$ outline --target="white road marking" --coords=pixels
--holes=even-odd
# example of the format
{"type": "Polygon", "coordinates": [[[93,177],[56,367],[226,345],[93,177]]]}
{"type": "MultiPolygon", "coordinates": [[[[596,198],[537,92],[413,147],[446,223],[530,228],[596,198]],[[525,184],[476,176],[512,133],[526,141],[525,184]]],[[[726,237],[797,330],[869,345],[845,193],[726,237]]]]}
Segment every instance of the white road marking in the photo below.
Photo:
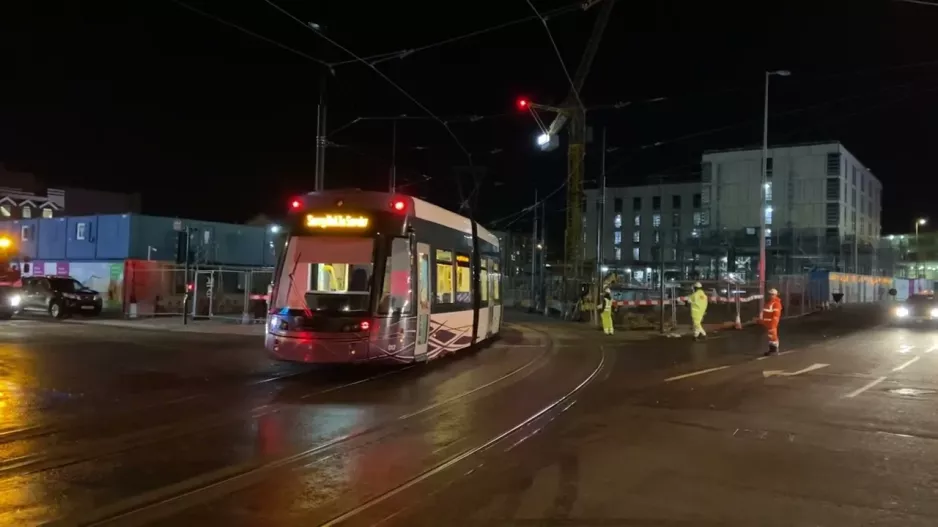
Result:
{"type": "Polygon", "coordinates": [[[907,345],[903,345],[897,350],[901,353],[907,353],[913,349],[915,348],[915,346],[907,345]]]}
{"type": "Polygon", "coordinates": [[[755,360],[759,361],[764,360],[769,358],[782,356],[803,351],[800,349],[793,349],[795,350],[790,350],[771,355],[764,355],[755,359],[755,360]]]}
{"type": "Polygon", "coordinates": [[[938,350],[938,345],[934,345],[924,351],[924,353],[929,353],[933,351],[938,350]]]}
{"type": "Polygon", "coordinates": [[[896,372],[902,370],[908,366],[919,360],[921,358],[920,356],[916,356],[908,361],[892,369],[894,370],[891,371],[896,372]]]}
{"type": "Polygon", "coordinates": [[[870,382],[858,389],[844,396],[848,398],[853,398],[869,389],[886,380],[886,377],[880,377],[870,382]]]}
{"type": "Polygon", "coordinates": [[[698,371],[676,376],[665,379],[664,382],[669,382],[686,378],[704,374],[725,369],[731,366],[724,366],[716,367],[698,371]]]}
{"type": "Polygon", "coordinates": [[[829,366],[829,364],[824,364],[816,363],[803,369],[795,372],[786,372],[782,370],[771,370],[763,371],[764,379],[772,376],[794,376],[816,370],[824,368],[829,366]]]}

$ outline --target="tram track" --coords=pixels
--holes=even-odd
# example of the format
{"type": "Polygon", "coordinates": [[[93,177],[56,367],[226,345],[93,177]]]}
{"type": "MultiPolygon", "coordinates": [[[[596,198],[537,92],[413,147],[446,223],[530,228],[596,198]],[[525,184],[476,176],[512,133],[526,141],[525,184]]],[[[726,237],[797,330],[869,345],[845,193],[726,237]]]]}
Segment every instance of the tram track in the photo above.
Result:
{"type": "MultiPolygon", "coordinates": [[[[516,382],[532,374],[549,362],[553,352],[553,344],[547,332],[533,330],[546,336],[546,342],[538,353],[495,378],[417,408],[403,409],[369,426],[320,441],[310,447],[290,455],[268,460],[253,460],[243,464],[227,466],[155,489],[89,512],[76,519],[63,519],[49,525],[103,525],[147,513],[155,509],[175,508],[188,502],[201,502],[216,493],[223,496],[263,478],[268,474],[283,469],[317,462],[320,457],[330,455],[339,449],[353,449],[401,431],[416,420],[428,420],[476,397],[485,397],[486,391],[497,390],[509,380],[516,382]]],[[[92,462],[95,458],[62,460],[73,463],[92,462]]],[[[40,470],[47,470],[55,464],[51,462],[40,470]]],[[[363,384],[369,378],[357,382],[363,384]]],[[[272,412],[277,410],[268,409],[264,412],[272,412]]],[[[337,391],[338,386],[328,391],[337,391]]],[[[252,415],[247,419],[257,419],[252,415]]],[[[145,440],[151,444],[155,440],[145,440]]]]}

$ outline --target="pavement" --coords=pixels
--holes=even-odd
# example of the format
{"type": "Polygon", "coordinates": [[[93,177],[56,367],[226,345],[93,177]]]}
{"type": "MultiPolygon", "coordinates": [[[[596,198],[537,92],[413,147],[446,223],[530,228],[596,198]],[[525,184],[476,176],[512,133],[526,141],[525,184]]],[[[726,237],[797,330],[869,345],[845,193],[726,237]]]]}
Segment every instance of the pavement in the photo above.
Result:
{"type": "Polygon", "coordinates": [[[242,324],[239,320],[229,319],[188,319],[185,324],[180,316],[168,316],[167,317],[128,319],[110,318],[75,317],[63,320],[66,323],[157,331],[254,336],[263,337],[265,328],[263,323],[242,324]]]}
{"type": "Polygon", "coordinates": [[[929,373],[938,366],[938,329],[889,327],[881,307],[843,309],[782,322],[782,355],[762,359],[766,339],[758,326],[717,334],[703,343],[684,339],[631,340],[580,325],[515,314],[500,340],[487,348],[417,366],[397,368],[322,368],[271,362],[259,342],[238,335],[142,330],[102,325],[24,319],[0,323],[0,525],[606,525],[905,525],[938,525],[935,471],[938,385],[929,373]]]}

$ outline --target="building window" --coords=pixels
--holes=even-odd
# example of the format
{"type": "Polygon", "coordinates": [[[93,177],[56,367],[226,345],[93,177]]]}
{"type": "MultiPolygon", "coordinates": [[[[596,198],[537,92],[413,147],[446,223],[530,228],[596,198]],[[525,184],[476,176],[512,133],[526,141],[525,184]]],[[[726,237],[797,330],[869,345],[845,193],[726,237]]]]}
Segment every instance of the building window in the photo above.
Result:
{"type": "Polygon", "coordinates": [[[654,228],[660,227],[661,221],[661,214],[653,214],[652,219],[652,224],[654,228]]]}
{"type": "Polygon", "coordinates": [[[828,203],[826,206],[826,221],[827,225],[832,225],[834,226],[839,225],[840,215],[839,217],[840,207],[837,203],[828,203]]]}
{"type": "Polygon", "coordinates": [[[654,196],[652,199],[652,209],[656,211],[660,210],[661,208],[661,197],[659,196],[654,196]]]}
{"type": "Polygon", "coordinates": [[[766,229],[765,234],[765,242],[766,246],[771,246],[772,244],[772,236],[771,238],[772,233],[771,229],[766,229]]]}
{"type": "Polygon", "coordinates": [[[632,236],[633,243],[640,243],[641,238],[640,233],[640,231],[635,230],[637,231],[633,231],[633,238],[632,236]]]}
{"type": "Polygon", "coordinates": [[[701,212],[701,226],[709,226],[710,224],[710,215],[709,211],[705,210],[701,212]]]}
{"type": "Polygon", "coordinates": [[[768,182],[766,183],[765,184],[765,200],[767,201],[771,201],[772,199],[772,189],[773,185],[772,182],[768,182]]]}
{"type": "Polygon", "coordinates": [[[695,229],[697,228],[691,230],[691,237],[694,238],[698,238],[700,237],[700,233],[699,229],[695,229]]]}
{"type": "Polygon", "coordinates": [[[675,212],[673,213],[672,214],[672,227],[679,227],[680,225],[680,213],[676,212],[675,212]]]}
{"type": "Polygon", "coordinates": [[[619,213],[621,213],[623,208],[623,200],[620,198],[614,198],[614,212],[619,213]]]}
{"type": "Polygon", "coordinates": [[[28,241],[32,239],[32,226],[28,225],[23,225],[21,228],[21,241],[28,241]]]}
{"type": "Polygon", "coordinates": [[[841,161],[841,157],[839,152],[832,153],[827,153],[827,176],[840,176],[841,161]]]}
{"type": "Polygon", "coordinates": [[[708,206],[710,203],[711,192],[711,188],[709,187],[704,187],[703,189],[702,196],[701,200],[702,206],[708,206]]]}
{"type": "Polygon", "coordinates": [[[11,215],[10,207],[7,205],[0,205],[0,214],[4,217],[10,217],[11,215]]]}
{"type": "Polygon", "coordinates": [[[679,230],[675,230],[673,231],[672,232],[672,241],[674,245],[675,245],[679,244],[681,240],[680,232],[679,230]]]}
{"type": "Polygon", "coordinates": [[[774,163],[773,162],[773,158],[769,157],[765,159],[766,169],[766,178],[771,178],[773,174],[774,163]]]}
{"type": "Polygon", "coordinates": [[[76,240],[86,240],[86,234],[87,224],[82,222],[76,224],[76,240]]]}
{"type": "Polygon", "coordinates": [[[622,241],[622,232],[620,231],[615,231],[614,234],[614,244],[616,245],[620,245],[622,241]]]}
{"type": "Polygon", "coordinates": [[[660,231],[656,230],[654,232],[654,244],[660,244],[660,231]]]}
{"type": "Polygon", "coordinates": [[[707,183],[711,181],[712,173],[712,166],[711,162],[701,162],[701,177],[703,182],[707,183]]]}
{"type": "Polygon", "coordinates": [[[697,193],[696,192],[693,196],[692,200],[693,208],[698,209],[701,207],[701,194],[697,193]]]}
{"type": "Polygon", "coordinates": [[[637,197],[633,198],[633,210],[637,212],[641,210],[641,207],[642,201],[640,197],[637,197]]]}
{"type": "Polygon", "coordinates": [[[669,252],[670,252],[670,261],[676,261],[677,259],[677,253],[676,249],[672,248],[669,252]]]}
{"type": "Polygon", "coordinates": [[[614,218],[614,222],[613,223],[615,228],[617,228],[617,229],[622,227],[622,215],[617,213],[614,218]]]}
{"type": "Polygon", "coordinates": [[[632,257],[634,261],[638,261],[640,256],[640,248],[636,247],[632,249],[632,257]]]}
{"type": "Polygon", "coordinates": [[[857,187],[857,170],[856,166],[852,166],[852,184],[857,187]]]}
{"type": "Polygon", "coordinates": [[[680,209],[681,207],[681,196],[679,195],[676,195],[672,196],[672,208],[675,209],[680,209]]]}
{"type": "Polygon", "coordinates": [[[770,205],[770,207],[766,207],[765,212],[765,224],[768,225],[772,225],[773,209],[770,205]]]}
{"type": "Polygon", "coordinates": [[[614,252],[614,257],[617,261],[622,259],[621,247],[615,247],[614,252]]]}
{"type": "Polygon", "coordinates": [[[22,206],[22,218],[31,218],[32,216],[32,211],[30,206],[26,205],[22,206]]]}
{"type": "Polygon", "coordinates": [[[634,219],[633,223],[635,227],[640,227],[641,225],[641,216],[638,214],[637,213],[634,217],[634,219]]]}
{"type": "Polygon", "coordinates": [[[693,215],[693,224],[696,228],[697,227],[701,225],[701,216],[702,216],[701,212],[694,212],[693,215]]]}
{"type": "Polygon", "coordinates": [[[53,209],[49,208],[45,208],[43,209],[42,210],[42,217],[45,218],[53,218],[53,209]]]}
{"type": "Polygon", "coordinates": [[[826,184],[826,199],[832,201],[840,201],[840,182],[838,178],[828,178],[826,184]]]}

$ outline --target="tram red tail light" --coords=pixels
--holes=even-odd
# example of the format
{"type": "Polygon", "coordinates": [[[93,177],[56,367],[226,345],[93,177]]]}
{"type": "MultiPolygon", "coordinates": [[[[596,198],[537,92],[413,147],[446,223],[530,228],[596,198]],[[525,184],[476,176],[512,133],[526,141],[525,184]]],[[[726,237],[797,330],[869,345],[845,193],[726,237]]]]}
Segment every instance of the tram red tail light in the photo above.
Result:
{"type": "Polygon", "coordinates": [[[399,212],[403,212],[406,208],[406,203],[402,200],[395,200],[391,202],[391,208],[396,211],[399,212]]]}
{"type": "Polygon", "coordinates": [[[370,329],[370,325],[371,325],[369,321],[363,321],[360,323],[360,327],[362,331],[367,331],[370,329]]]}
{"type": "Polygon", "coordinates": [[[290,201],[289,207],[290,205],[290,210],[295,211],[301,208],[302,204],[301,200],[295,198],[290,201]]]}

